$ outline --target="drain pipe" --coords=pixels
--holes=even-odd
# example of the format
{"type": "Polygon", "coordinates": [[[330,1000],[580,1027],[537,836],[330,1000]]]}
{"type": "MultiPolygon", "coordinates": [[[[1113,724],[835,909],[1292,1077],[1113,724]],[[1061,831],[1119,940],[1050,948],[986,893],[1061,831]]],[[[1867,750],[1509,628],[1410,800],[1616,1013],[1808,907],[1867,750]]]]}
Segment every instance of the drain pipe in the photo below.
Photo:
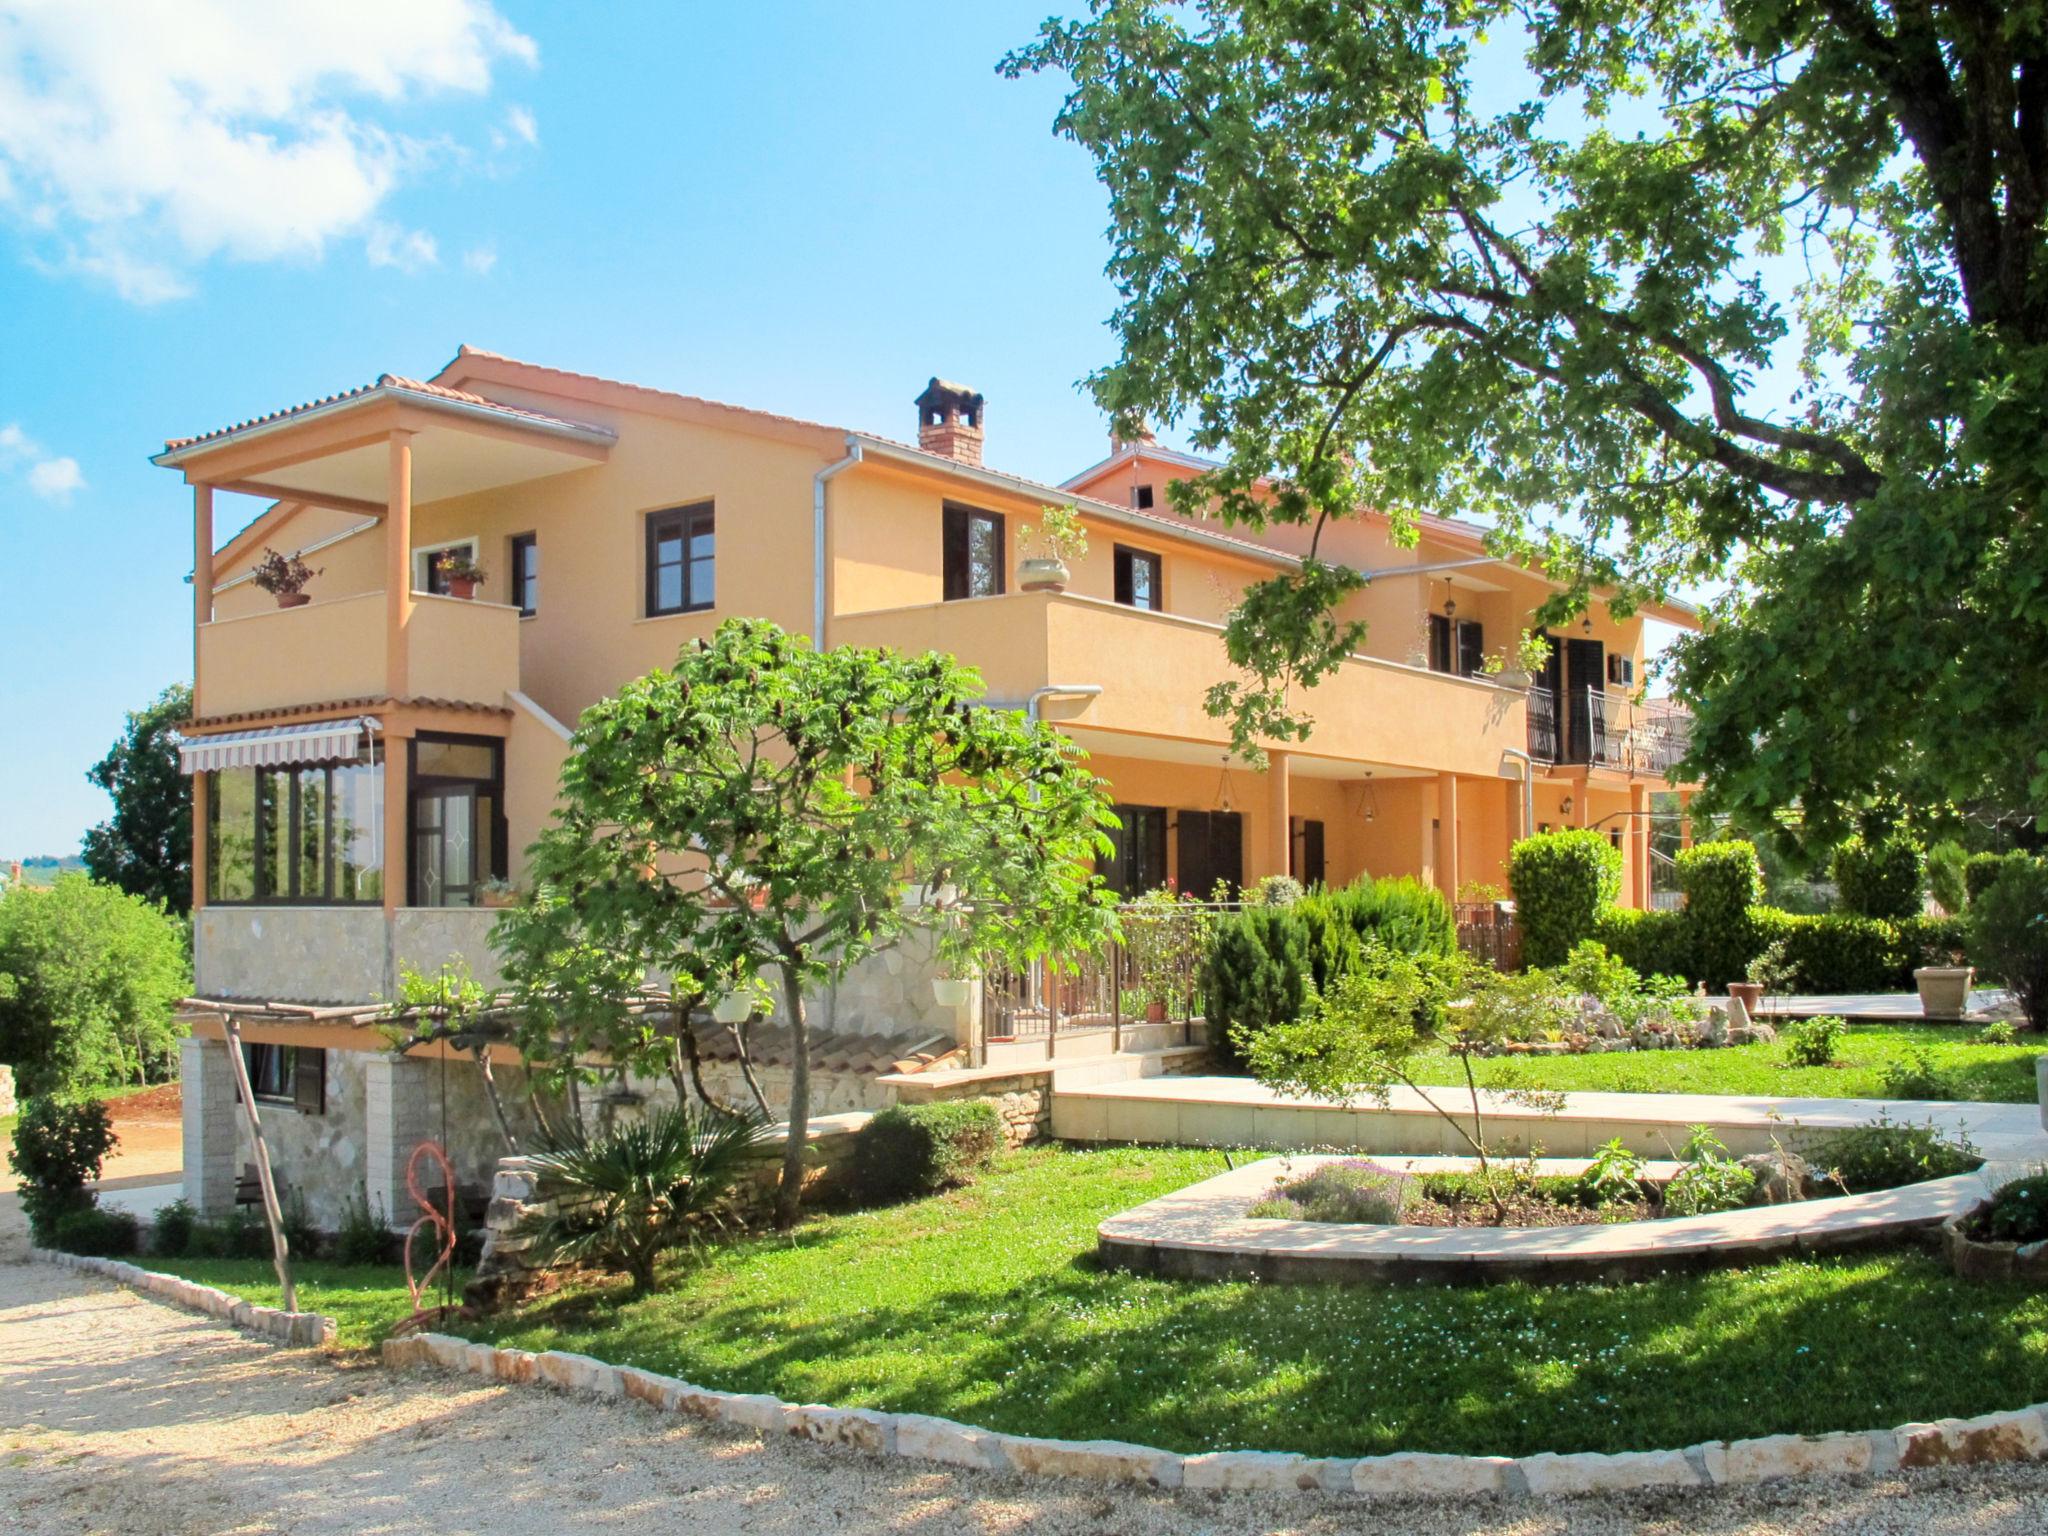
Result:
{"type": "Polygon", "coordinates": [[[860,464],[863,459],[863,449],[858,440],[850,434],[845,439],[847,453],[845,457],[819,470],[814,476],[813,502],[814,566],[814,616],[812,642],[814,650],[822,652],[826,647],[827,605],[827,482],[841,472],[860,464]]]}
{"type": "Polygon", "coordinates": [[[1534,834],[1533,790],[1534,786],[1534,759],[1530,753],[1513,747],[1502,747],[1502,752],[1504,756],[1519,762],[1522,767],[1522,837],[1526,839],[1534,834]]]}
{"type": "Polygon", "coordinates": [[[1092,699],[1100,696],[1104,691],[1103,684],[1070,685],[1049,685],[1035,690],[1026,698],[1025,711],[1028,720],[1035,724],[1041,721],[1041,706],[1043,701],[1050,698],[1083,698],[1092,699]]]}

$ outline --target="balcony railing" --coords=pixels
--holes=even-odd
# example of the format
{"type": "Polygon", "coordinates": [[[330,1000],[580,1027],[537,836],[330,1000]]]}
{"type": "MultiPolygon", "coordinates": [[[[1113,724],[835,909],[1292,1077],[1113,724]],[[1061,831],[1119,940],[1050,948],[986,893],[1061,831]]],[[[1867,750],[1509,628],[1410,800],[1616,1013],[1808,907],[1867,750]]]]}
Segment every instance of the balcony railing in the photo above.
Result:
{"type": "Polygon", "coordinates": [[[1538,761],[1610,767],[1632,775],[1668,777],[1690,748],[1691,715],[1680,707],[1665,700],[1639,703],[1599,688],[1569,691],[1561,697],[1545,689],[1531,688],[1528,701],[1528,750],[1538,761]]]}

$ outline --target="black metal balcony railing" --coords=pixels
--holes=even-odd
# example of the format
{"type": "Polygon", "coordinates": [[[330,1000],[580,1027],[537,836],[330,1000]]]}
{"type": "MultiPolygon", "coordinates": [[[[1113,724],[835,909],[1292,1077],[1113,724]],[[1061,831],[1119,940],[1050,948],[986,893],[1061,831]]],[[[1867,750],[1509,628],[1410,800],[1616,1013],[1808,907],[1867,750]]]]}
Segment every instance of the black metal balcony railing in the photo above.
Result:
{"type": "Polygon", "coordinates": [[[1561,697],[1548,690],[1531,688],[1527,708],[1529,752],[1541,762],[1606,766],[1634,775],[1667,777],[1690,748],[1691,715],[1666,699],[1639,703],[1599,688],[1569,691],[1561,697]]]}

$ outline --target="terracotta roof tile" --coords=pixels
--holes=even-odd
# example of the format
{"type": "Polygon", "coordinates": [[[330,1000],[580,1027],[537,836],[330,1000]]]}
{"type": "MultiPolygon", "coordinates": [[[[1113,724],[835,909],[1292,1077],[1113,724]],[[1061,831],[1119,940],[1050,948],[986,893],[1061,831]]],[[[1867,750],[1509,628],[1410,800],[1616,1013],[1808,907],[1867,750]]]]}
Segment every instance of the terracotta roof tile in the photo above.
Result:
{"type": "Polygon", "coordinates": [[[198,435],[166,440],[166,452],[225,438],[258,427],[373,394],[381,390],[393,389],[483,408],[548,425],[586,431],[608,430],[498,401],[436,383],[386,373],[372,383],[285,408],[198,435]]]}

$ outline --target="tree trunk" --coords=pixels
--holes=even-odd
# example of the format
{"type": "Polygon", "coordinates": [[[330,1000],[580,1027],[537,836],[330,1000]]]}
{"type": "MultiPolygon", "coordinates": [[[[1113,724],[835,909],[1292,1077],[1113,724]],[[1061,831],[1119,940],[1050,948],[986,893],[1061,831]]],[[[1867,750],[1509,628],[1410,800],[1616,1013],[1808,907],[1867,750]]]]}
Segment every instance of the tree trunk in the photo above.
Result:
{"type": "Polygon", "coordinates": [[[496,1083],[489,1057],[488,1044],[480,1044],[473,1050],[485,1093],[509,1152],[513,1156],[519,1155],[520,1149],[496,1083]]]}
{"type": "Polygon", "coordinates": [[[798,1218],[807,1148],[810,1100],[807,1023],[801,986],[795,962],[786,959],[781,965],[790,1020],[792,1061],[787,1133],[775,1214],[776,1227],[785,1230],[793,1226],[798,1218]]]}

